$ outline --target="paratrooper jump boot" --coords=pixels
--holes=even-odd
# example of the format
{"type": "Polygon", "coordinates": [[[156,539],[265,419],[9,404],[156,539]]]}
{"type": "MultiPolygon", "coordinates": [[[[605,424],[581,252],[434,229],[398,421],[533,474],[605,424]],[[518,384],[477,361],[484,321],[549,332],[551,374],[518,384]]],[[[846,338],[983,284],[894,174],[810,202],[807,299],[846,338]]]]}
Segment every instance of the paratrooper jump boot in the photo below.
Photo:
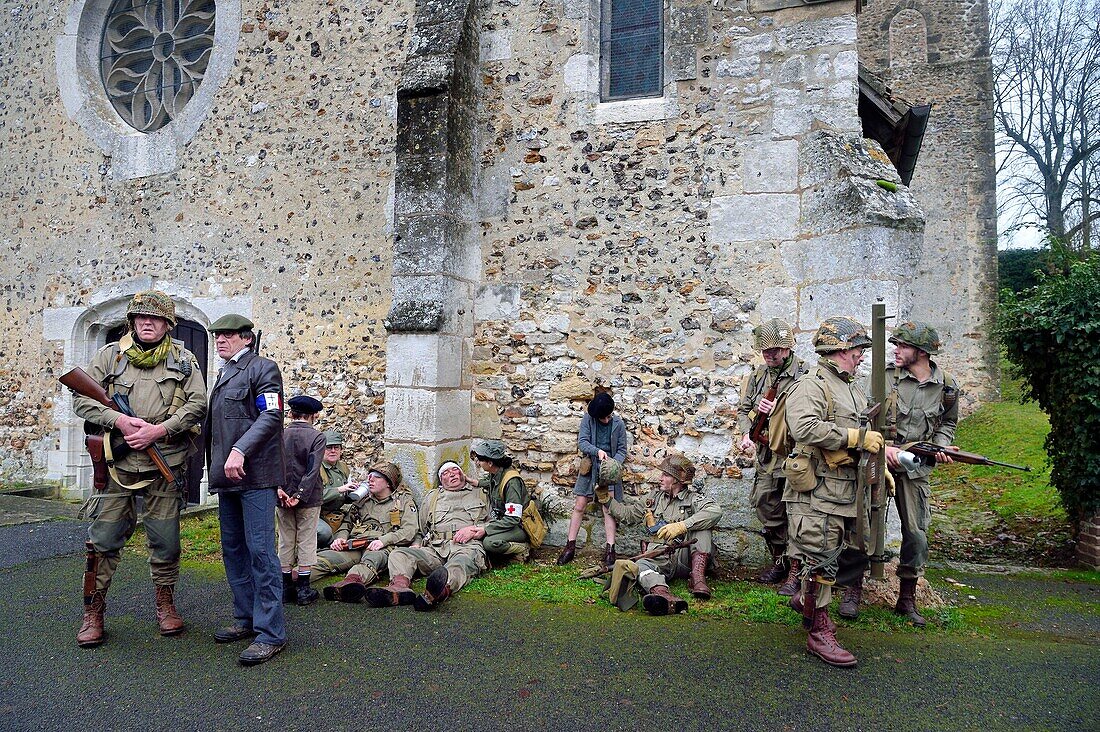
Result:
{"type": "Polygon", "coordinates": [[[183,632],[185,625],[174,604],[174,585],[156,585],[156,616],[160,635],[165,636],[176,635],[183,632]]]}
{"type": "Polygon", "coordinates": [[[389,585],[383,588],[372,587],[367,590],[365,596],[367,603],[373,607],[387,607],[412,604],[417,596],[410,586],[410,578],[402,575],[393,575],[389,585]]]}
{"type": "Polygon", "coordinates": [[[706,571],[710,557],[709,553],[697,552],[691,553],[691,566],[689,582],[689,589],[694,597],[703,600],[710,600],[712,592],[706,581],[706,571]]]}
{"type": "Polygon", "coordinates": [[[688,606],[686,601],[671,593],[667,585],[657,585],[647,594],[643,598],[643,608],[652,615],[660,616],[679,613],[686,611],[688,606]]]}
{"type": "Polygon", "coordinates": [[[616,550],[614,544],[606,544],[603,562],[603,566],[611,568],[613,567],[617,558],[616,550]]]}
{"type": "Polygon", "coordinates": [[[284,604],[296,602],[297,596],[297,589],[293,573],[289,572],[282,572],[283,586],[283,593],[282,600],[284,604]]]}
{"type": "Polygon", "coordinates": [[[430,574],[426,583],[425,592],[415,597],[414,602],[414,610],[421,611],[428,611],[433,610],[449,598],[453,593],[448,583],[449,574],[445,567],[439,567],[430,574]]]}
{"type": "Polygon", "coordinates": [[[849,652],[839,645],[835,635],[836,627],[829,616],[827,607],[813,609],[813,618],[807,641],[807,648],[810,653],[816,656],[829,665],[840,667],[854,667],[857,663],[857,659],[849,652]]]}
{"type": "Polygon", "coordinates": [[[857,619],[859,615],[860,602],[862,597],[863,577],[859,576],[850,586],[846,587],[840,604],[838,610],[840,616],[847,619],[857,619]]]}
{"type": "Polygon", "coordinates": [[[327,587],[323,588],[323,594],[326,600],[357,603],[362,600],[367,590],[367,582],[359,574],[349,573],[343,580],[327,587]]]}
{"type": "Polygon", "coordinates": [[[89,648],[99,646],[105,639],[104,623],[105,603],[106,590],[96,590],[93,594],[84,598],[84,611],[82,624],[77,636],[78,646],[89,648]]]}
{"type": "Polygon", "coordinates": [[[785,547],[772,542],[775,537],[774,533],[766,531],[765,536],[772,559],[772,562],[761,571],[757,578],[758,581],[765,584],[773,584],[781,581],[787,576],[788,570],[787,562],[785,556],[785,547]]]}
{"type": "Polygon", "coordinates": [[[789,571],[786,579],[781,586],[777,589],[777,593],[782,596],[793,597],[798,593],[801,587],[801,581],[800,574],[802,565],[800,560],[796,559],[790,559],[789,564],[789,571]]]}
{"type": "Polygon", "coordinates": [[[918,627],[923,627],[927,624],[927,620],[920,614],[917,608],[915,599],[917,580],[916,578],[902,578],[900,581],[900,589],[899,596],[893,612],[897,614],[906,616],[911,623],[918,627]]]}

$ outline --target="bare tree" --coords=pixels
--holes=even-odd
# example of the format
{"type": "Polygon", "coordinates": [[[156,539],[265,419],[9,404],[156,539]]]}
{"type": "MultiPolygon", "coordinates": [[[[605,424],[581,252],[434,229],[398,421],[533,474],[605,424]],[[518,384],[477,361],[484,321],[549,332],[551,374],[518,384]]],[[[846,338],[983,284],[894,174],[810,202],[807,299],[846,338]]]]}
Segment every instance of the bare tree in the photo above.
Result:
{"type": "Polygon", "coordinates": [[[994,0],[991,16],[991,49],[995,79],[995,118],[998,131],[1002,189],[1010,192],[1003,205],[1016,209],[1024,216],[1043,222],[1048,234],[1083,252],[1096,245],[1092,234],[1095,220],[1100,217],[1100,13],[1099,0],[994,0]]]}

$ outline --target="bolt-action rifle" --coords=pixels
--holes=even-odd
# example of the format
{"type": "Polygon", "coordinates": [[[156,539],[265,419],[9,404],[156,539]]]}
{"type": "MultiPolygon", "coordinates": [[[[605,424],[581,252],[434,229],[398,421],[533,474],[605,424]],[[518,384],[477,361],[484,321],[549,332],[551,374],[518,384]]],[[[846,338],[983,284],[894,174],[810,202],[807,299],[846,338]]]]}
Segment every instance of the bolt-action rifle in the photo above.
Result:
{"type": "Polygon", "coordinates": [[[982,455],[944,447],[928,442],[918,442],[904,448],[904,450],[917,456],[922,463],[929,465],[935,464],[939,453],[947,454],[954,462],[976,465],[995,465],[1028,472],[1032,470],[1030,466],[1022,466],[994,460],[982,455]]]}
{"type": "MultiPolygon", "coordinates": [[[[81,368],[76,367],[59,377],[59,381],[73,392],[94,400],[129,417],[138,418],[129,404],[128,396],[116,393],[113,397],[108,395],[104,388],[81,368]]],[[[159,448],[155,443],[143,451],[152,461],[165,480],[174,485],[182,494],[185,489],[181,474],[177,476],[168,464],[159,448]]],[[[103,461],[102,443],[99,444],[98,458],[103,461]]],[[[91,451],[95,449],[89,444],[89,450],[94,462],[97,455],[91,451]]]]}
{"type": "MultiPolygon", "coordinates": [[[[768,437],[767,428],[769,415],[758,412],[752,423],[750,431],[750,438],[755,444],[767,447],[768,443],[768,437]]],[[[778,384],[774,384],[764,393],[763,400],[772,401],[776,399],[778,388],[778,384]]]]}
{"type": "MultiPolygon", "coordinates": [[[[637,561],[643,559],[652,559],[666,555],[695,544],[697,540],[692,538],[689,542],[677,539],[670,543],[656,548],[647,550],[629,558],[629,561],[637,561]]],[[[611,572],[615,568],[602,564],[582,571],[577,579],[591,579],[611,572]]]]}

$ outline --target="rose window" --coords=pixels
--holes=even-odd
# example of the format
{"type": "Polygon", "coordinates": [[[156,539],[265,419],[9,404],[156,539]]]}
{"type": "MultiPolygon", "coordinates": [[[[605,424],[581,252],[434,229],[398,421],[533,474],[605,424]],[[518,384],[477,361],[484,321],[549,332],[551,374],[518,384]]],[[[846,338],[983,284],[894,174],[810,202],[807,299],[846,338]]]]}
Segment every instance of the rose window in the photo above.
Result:
{"type": "Polygon", "coordinates": [[[142,132],[154,132],[175,119],[196,93],[206,71],[213,48],[215,25],[215,0],[114,0],[106,19],[101,46],[101,76],[108,96],[114,108],[126,123],[142,132]]]}

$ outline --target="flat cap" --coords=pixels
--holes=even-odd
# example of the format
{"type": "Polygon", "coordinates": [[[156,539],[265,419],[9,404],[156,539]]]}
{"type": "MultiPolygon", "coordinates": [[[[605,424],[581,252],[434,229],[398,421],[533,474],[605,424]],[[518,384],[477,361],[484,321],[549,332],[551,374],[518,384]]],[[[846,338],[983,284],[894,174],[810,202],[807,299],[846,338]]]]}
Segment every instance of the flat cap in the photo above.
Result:
{"type": "Polygon", "coordinates": [[[230,332],[238,332],[248,330],[253,330],[255,327],[252,321],[243,315],[235,314],[228,314],[220,317],[211,324],[208,329],[209,333],[230,332]]]}
{"type": "Polygon", "coordinates": [[[291,410],[300,414],[315,414],[322,410],[323,406],[321,402],[315,398],[305,395],[300,395],[290,398],[287,403],[291,410]]]}

